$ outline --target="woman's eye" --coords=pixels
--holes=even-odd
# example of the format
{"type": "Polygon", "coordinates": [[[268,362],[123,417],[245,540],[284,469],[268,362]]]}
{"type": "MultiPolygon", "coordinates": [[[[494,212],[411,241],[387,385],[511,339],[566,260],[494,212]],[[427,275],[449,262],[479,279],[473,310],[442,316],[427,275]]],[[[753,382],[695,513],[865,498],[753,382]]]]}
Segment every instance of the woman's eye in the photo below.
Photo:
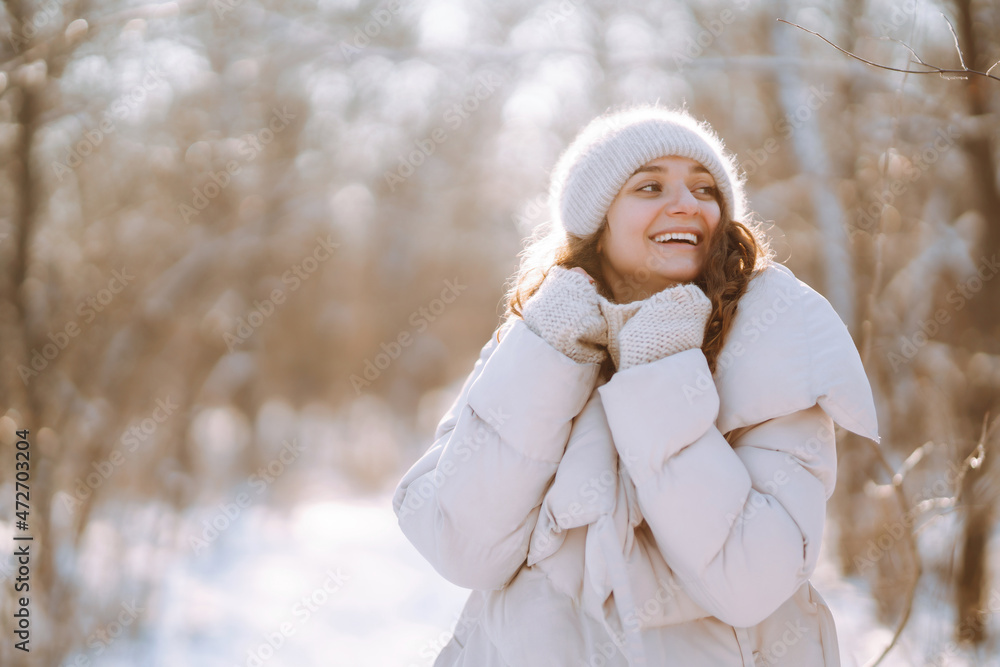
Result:
{"type": "Polygon", "coordinates": [[[695,189],[695,192],[705,191],[701,193],[703,194],[711,196],[716,196],[718,189],[714,186],[702,186],[695,189]]]}
{"type": "Polygon", "coordinates": [[[649,183],[638,188],[638,191],[654,192],[660,190],[660,187],[658,183],[652,182],[654,183],[649,183]],[[654,189],[647,189],[652,188],[654,189]]]}

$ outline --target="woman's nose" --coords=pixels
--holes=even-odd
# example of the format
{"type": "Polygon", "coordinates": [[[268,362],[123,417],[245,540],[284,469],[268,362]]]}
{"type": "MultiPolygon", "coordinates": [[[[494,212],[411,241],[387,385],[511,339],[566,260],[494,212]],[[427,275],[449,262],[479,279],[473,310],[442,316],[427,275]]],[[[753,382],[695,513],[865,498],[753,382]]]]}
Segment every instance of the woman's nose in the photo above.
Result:
{"type": "Polygon", "coordinates": [[[674,183],[668,190],[666,209],[668,213],[674,213],[692,215],[697,212],[698,206],[698,201],[694,195],[688,188],[685,182],[674,183]]]}

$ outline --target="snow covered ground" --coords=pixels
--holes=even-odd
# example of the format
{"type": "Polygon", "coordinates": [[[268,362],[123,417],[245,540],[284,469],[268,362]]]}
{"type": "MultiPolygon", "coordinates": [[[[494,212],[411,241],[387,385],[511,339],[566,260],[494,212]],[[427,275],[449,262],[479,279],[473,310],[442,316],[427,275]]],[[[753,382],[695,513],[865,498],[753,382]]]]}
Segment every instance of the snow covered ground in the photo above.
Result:
{"type": "MultiPolygon", "coordinates": [[[[201,554],[187,548],[164,573],[161,592],[148,605],[147,629],[134,640],[119,639],[93,664],[114,666],[263,667],[293,666],[426,667],[448,639],[468,592],[444,581],[402,536],[391,508],[391,488],[373,495],[298,504],[288,512],[263,504],[251,506],[201,554]]],[[[874,604],[863,581],[839,577],[827,550],[812,581],[831,606],[837,622],[844,667],[863,666],[884,647],[892,631],[875,621],[874,604]]],[[[882,664],[891,667],[922,665],[1000,665],[994,654],[975,657],[945,650],[950,626],[945,605],[919,604],[901,643],[882,664]]]]}
{"type": "Polygon", "coordinates": [[[285,513],[264,505],[250,508],[198,557],[189,550],[162,578],[163,589],[147,612],[150,629],[135,641],[118,641],[95,663],[100,665],[216,667],[413,666],[429,665],[447,639],[468,592],[443,581],[402,536],[391,508],[391,495],[383,494],[376,497],[300,505],[285,513]]]}

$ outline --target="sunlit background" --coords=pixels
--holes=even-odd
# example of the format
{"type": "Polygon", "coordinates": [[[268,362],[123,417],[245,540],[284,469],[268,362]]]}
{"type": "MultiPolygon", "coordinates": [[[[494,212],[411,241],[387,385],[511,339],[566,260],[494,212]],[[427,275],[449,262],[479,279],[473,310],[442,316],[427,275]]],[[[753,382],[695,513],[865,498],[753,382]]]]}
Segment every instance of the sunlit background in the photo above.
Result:
{"type": "Polygon", "coordinates": [[[903,628],[884,665],[998,665],[997,517],[1000,392],[1000,79],[979,74],[907,74],[863,63],[786,19],[871,62],[899,69],[989,69],[1000,57],[1000,8],[994,0],[847,2],[477,2],[473,0],[105,2],[11,0],[0,11],[0,564],[3,665],[428,666],[449,637],[467,592],[444,581],[417,553],[397,528],[389,498],[399,478],[423,451],[502,312],[502,295],[527,235],[546,220],[548,171],[579,128],[608,108],[639,101],[682,106],[714,125],[747,174],[751,208],[765,221],[779,260],[829,299],[854,334],[876,393],[882,448],[844,433],[822,560],[813,581],[834,609],[845,666],[876,659],[903,628]],[[15,649],[14,535],[31,535],[30,654],[15,649]],[[28,529],[15,525],[15,453],[20,429],[28,429],[31,457],[28,529]]]}

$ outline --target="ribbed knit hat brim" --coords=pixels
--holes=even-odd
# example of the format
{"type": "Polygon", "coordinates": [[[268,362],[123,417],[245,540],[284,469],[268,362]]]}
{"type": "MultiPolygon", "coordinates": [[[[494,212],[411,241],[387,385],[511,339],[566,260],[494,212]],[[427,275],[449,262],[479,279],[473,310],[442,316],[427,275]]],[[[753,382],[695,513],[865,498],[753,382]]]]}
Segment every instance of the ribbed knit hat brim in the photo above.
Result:
{"type": "Polygon", "coordinates": [[[576,137],[559,159],[553,170],[549,196],[550,213],[554,224],[577,236],[587,236],[597,231],[608,209],[626,181],[638,168],[655,159],[668,156],[680,156],[698,161],[711,173],[722,198],[725,212],[732,219],[742,221],[746,209],[745,194],[735,158],[725,150],[723,142],[707,124],[698,121],[685,111],[650,105],[643,105],[600,116],[589,123],[576,137]]]}

